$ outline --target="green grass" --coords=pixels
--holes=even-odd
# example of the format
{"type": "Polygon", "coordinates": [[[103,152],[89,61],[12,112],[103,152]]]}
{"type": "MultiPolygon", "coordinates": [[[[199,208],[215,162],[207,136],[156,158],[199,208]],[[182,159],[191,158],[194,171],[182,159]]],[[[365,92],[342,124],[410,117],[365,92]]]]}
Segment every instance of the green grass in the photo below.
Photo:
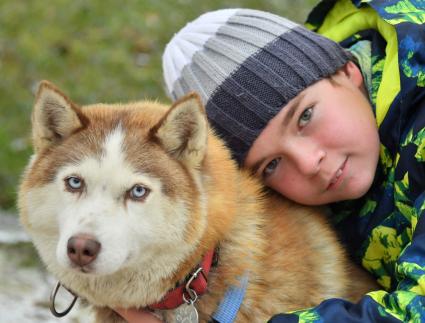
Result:
{"type": "Polygon", "coordinates": [[[7,267],[12,263],[16,264],[16,267],[23,268],[42,267],[43,265],[40,258],[39,258],[36,250],[33,244],[25,242],[19,242],[21,243],[9,244],[0,244],[0,254],[5,261],[7,259],[8,262],[7,267]]]}
{"type": "Polygon", "coordinates": [[[163,88],[161,65],[161,54],[166,43],[184,24],[202,13],[213,9],[243,7],[265,10],[302,22],[317,0],[263,0],[226,0],[203,1],[199,0],[126,0],[122,1],[100,0],[93,1],[85,0],[2,0],[0,4],[0,184],[0,209],[14,209],[16,193],[19,177],[31,153],[30,140],[30,119],[34,91],[40,79],[48,79],[57,85],[77,103],[112,102],[156,98],[166,100],[163,88]]]}

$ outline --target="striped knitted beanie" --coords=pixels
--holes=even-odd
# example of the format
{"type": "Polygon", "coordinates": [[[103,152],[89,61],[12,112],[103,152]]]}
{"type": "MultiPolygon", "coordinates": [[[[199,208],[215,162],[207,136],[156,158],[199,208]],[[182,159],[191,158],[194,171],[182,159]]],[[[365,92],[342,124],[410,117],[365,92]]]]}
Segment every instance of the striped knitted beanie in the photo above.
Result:
{"type": "Polygon", "coordinates": [[[293,98],[310,85],[317,81],[333,74],[350,59],[351,55],[338,44],[286,19],[266,12],[244,9],[223,9],[202,15],[179,31],[166,46],[163,56],[163,70],[167,90],[172,99],[177,99],[192,91],[199,93],[205,105],[210,124],[231,150],[234,158],[241,166],[250,147],[269,121],[293,98]]]}

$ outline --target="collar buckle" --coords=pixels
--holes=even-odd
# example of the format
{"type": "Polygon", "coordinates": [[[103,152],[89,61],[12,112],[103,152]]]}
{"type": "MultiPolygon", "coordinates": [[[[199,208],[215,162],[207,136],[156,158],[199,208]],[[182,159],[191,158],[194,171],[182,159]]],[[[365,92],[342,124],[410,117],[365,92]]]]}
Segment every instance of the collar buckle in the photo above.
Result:
{"type": "Polygon", "coordinates": [[[183,298],[184,302],[188,304],[192,304],[196,302],[198,298],[198,296],[195,290],[190,287],[191,283],[199,276],[197,275],[202,274],[206,282],[207,280],[202,267],[199,267],[195,272],[191,274],[191,275],[187,281],[185,287],[185,291],[183,294],[183,298]],[[185,294],[188,294],[189,298],[187,298],[185,294]]]}

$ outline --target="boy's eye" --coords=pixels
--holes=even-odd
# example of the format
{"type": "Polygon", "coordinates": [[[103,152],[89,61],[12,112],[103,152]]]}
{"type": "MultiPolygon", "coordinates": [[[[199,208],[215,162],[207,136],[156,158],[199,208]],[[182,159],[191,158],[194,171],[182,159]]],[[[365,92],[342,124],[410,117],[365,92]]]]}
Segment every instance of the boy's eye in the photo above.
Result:
{"type": "Polygon", "coordinates": [[[305,109],[302,113],[298,121],[298,126],[303,127],[308,124],[309,121],[311,120],[313,112],[313,108],[310,107],[310,108],[305,109]]]}
{"type": "Polygon", "coordinates": [[[282,158],[275,158],[267,164],[262,173],[263,178],[267,178],[269,176],[274,172],[278,165],[281,159],[282,158]]]}

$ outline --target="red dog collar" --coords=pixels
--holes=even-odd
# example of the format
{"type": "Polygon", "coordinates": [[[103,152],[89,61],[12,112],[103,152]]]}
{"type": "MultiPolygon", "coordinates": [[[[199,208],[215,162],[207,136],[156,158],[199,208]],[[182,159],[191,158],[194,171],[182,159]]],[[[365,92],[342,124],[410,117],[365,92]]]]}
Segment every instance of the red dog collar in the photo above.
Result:
{"type": "Polygon", "coordinates": [[[198,296],[204,294],[207,288],[207,277],[213,262],[214,254],[215,254],[214,250],[210,250],[204,257],[201,264],[198,267],[198,268],[189,275],[185,283],[169,291],[163,298],[160,302],[147,306],[149,307],[147,308],[164,310],[174,309],[178,307],[184,303],[191,303],[195,302],[198,296]]]}

